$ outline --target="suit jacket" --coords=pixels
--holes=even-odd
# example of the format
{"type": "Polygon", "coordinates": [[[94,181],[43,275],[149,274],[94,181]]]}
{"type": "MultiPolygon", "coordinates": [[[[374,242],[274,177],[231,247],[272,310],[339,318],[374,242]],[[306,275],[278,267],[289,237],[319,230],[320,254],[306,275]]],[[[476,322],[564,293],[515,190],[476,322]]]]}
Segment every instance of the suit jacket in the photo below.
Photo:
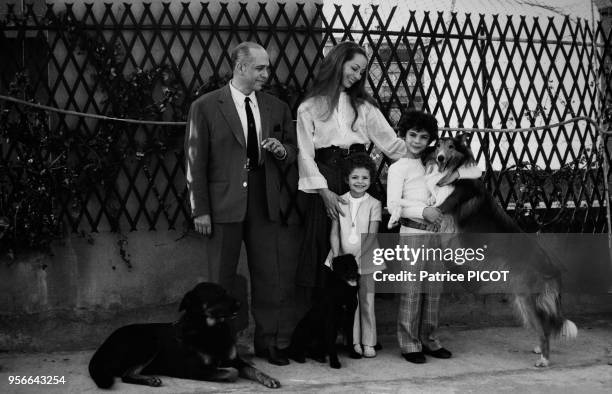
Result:
{"type": "MultiPolygon", "coordinates": [[[[245,136],[236,107],[232,98],[229,85],[204,95],[193,102],[189,112],[185,142],[186,164],[186,175],[192,218],[209,213],[213,222],[220,223],[240,222],[245,218],[247,206],[248,171],[246,167],[247,155],[245,136]]],[[[265,168],[267,205],[270,220],[277,221],[281,218],[281,184],[286,186],[289,181],[291,189],[297,189],[297,179],[286,179],[284,173],[290,174],[296,172],[288,167],[295,166],[297,148],[295,128],[288,105],[275,97],[258,91],[256,95],[261,117],[261,140],[272,136],[282,142],[288,154],[283,160],[276,159],[273,154],[263,149],[260,150],[265,168]]]]}

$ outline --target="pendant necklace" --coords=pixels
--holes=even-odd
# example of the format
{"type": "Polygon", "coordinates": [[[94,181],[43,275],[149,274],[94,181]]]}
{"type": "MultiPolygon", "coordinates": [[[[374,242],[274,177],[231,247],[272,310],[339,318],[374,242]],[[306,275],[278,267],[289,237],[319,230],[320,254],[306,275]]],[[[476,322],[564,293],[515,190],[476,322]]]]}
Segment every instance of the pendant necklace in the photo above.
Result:
{"type": "Polygon", "coordinates": [[[359,241],[359,237],[357,233],[356,222],[357,211],[358,211],[360,204],[355,204],[354,202],[349,204],[349,208],[351,215],[351,231],[348,239],[349,243],[353,244],[357,244],[359,241]],[[357,209],[355,209],[355,205],[357,205],[357,209]]]}

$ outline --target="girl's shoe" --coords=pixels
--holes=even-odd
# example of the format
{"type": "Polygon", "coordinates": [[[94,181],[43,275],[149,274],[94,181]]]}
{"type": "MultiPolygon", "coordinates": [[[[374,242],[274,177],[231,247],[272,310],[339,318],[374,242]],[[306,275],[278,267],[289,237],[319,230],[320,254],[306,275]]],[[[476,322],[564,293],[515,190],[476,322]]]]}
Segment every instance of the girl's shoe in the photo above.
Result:
{"type": "Polygon", "coordinates": [[[361,348],[361,345],[357,344],[354,344],[349,353],[349,357],[353,359],[358,359],[362,358],[363,354],[363,352],[361,348]]]}
{"type": "Polygon", "coordinates": [[[376,352],[374,347],[372,346],[368,346],[364,345],[363,348],[363,356],[367,358],[371,358],[376,357],[376,352]]]}

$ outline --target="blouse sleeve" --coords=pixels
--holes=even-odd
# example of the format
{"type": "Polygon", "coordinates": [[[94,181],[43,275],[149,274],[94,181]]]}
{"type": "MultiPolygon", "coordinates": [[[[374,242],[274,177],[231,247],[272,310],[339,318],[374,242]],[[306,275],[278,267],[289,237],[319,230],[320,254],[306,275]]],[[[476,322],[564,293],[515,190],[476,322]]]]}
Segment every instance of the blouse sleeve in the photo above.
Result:
{"type": "Polygon", "coordinates": [[[387,207],[390,212],[399,208],[401,209],[400,201],[402,197],[402,193],[403,183],[404,180],[399,165],[399,161],[389,166],[388,170],[387,183],[387,207]]]}
{"type": "Polygon", "coordinates": [[[326,179],[321,174],[315,161],[314,136],[314,121],[311,114],[307,108],[300,107],[298,110],[296,131],[297,135],[298,151],[298,159],[297,159],[299,175],[298,188],[307,193],[314,193],[319,189],[323,189],[328,187],[326,179]]]}
{"type": "Polygon", "coordinates": [[[379,109],[368,103],[366,104],[366,125],[368,138],[387,156],[393,160],[396,160],[406,155],[406,147],[405,142],[402,138],[398,137],[394,130],[389,124],[379,109]]]}

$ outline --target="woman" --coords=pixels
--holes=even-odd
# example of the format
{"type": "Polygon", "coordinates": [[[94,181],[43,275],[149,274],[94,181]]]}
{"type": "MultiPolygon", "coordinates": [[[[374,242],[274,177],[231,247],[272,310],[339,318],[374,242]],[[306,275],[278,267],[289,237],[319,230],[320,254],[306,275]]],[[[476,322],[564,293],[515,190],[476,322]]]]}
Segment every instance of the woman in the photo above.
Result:
{"type": "Polygon", "coordinates": [[[298,285],[308,286],[321,285],[320,270],[330,249],[329,236],[331,219],[337,219],[341,214],[340,204],[348,203],[339,196],[346,192],[347,185],[342,181],[341,164],[348,155],[366,151],[366,145],[372,143],[391,159],[398,159],[406,153],[405,143],[396,134],[377,107],[375,101],[365,90],[368,60],[364,49],[354,42],[342,42],[332,48],[322,62],[311,89],[298,109],[297,122],[299,189],[309,194],[306,207],[305,236],[299,262],[297,278],[298,285]]]}

